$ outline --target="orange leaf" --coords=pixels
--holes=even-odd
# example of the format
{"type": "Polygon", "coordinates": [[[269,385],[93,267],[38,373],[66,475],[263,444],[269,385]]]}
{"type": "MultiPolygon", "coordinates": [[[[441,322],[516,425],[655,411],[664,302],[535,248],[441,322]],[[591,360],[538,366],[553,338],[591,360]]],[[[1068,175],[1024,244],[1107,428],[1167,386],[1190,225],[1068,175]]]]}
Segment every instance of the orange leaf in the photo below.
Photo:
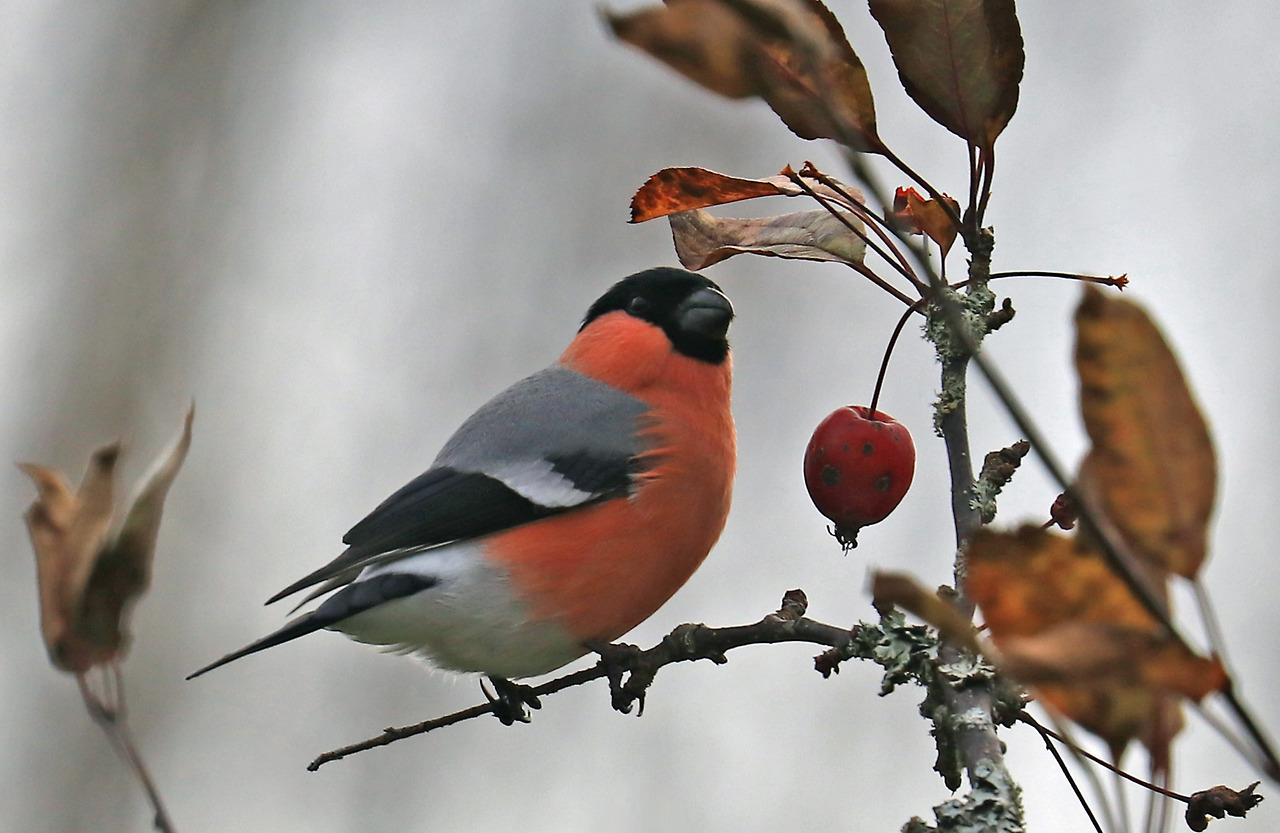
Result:
{"type": "Polygon", "coordinates": [[[991,638],[1000,653],[999,664],[1013,676],[1035,687],[1039,698],[1106,741],[1117,758],[1131,739],[1141,739],[1158,761],[1167,761],[1168,744],[1181,726],[1176,697],[1180,695],[1197,701],[1226,685],[1226,675],[1217,659],[1198,657],[1169,637],[1101,558],[1083,544],[1030,524],[1011,534],[982,529],[968,545],[966,591],[982,613],[991,638]]]}
{"type": "MultiPolygon", "coordinates": [[[[675,167],[661,170],[651,176],[631,199],[631,222],[638,223],[677,212],[723,204],[760,197],[784,194],[783,183],[775,181],[784,177],[769,179],[746,179],[728,176],[697,167],[675,167]]],[[[792,186],[787,180],[784,185],[792,186]]]]}
{"type": "MultiPolygon", "coordinates": [[[[738,178],[695,167],[666,168],[652,175],[631,199],[631,222],[638,223],[680,212],[766,196],[809,196],[809,192],[793,181],[794,172],[788,165],[779,175],[761,179],[738,178]]],[[[851,209],[864,203],[861,191],[828,178],[839,190],[810,175],[811,168],[806,167],[799,176],[809,190],[838,207],[851,209]]]]}
{"type": "Polygon", "coordinates": [[[930,117],[974,146],[989,150],[1016,109],[1025,60],[1023,42],[1013,0],[870,0],[870,11],[883,29],[905,90],[930,117]]]}
{"type": "Polygon", "coordinates": [[[831,138],[862,151],[879,152],[884,149],[875,131],[874,105],[865,69],[848,42],[838,21],[820,0],[667,0],[666,4],[625,14],[605,13],[606,20],[618,38],[646,52],[702,86],[730,98],[758,97],[763,98],[793,132],[805,139],[831,138]]]}
{"type": "MultiPolygon", "coordinates": [[[[940,246],[944,258],[957,237],[958,229],[955,223],[939,201],[933,199],[923,200],[914,189],[907,189],[906,196],[908,209],[921,231],[940,246]]],[[[957,201],[944,195],[942,196],[958,218],[960,209],[957,201]]]]}
{"type": "Polygon", "coordinates": [[[145,480],[116,533],[108,536],[112,523],[114,470],[120,453],[118,443],[96,450],[78,492],[73,493],[60,474],[42,466],[24,464],[19,467],[35,481],[39,495],[24,515],[36,555],[43,639],[55,667],[80,674],[95,666],[115,660],[128,648],[126,625],[129,609],[149,584],[151,562],[165,496],[185,457],[191,438],[193,410],[188,412],[181,438],[145,480]]]}
{"type": "Polygon", "coordinates": [[[1083,418],[1092,446],[1081,466],[1080,485],[1097,503],[1134,552],[1150,566],[1194,579],[1205,557],[1208,522],[1212,512],[1216,487],[1215,455],[1208,429],[1175,357],[1159,330],[1140,306],[1088,286],[1076,315],[1077,340],[1076,358],[1083,418]]]}

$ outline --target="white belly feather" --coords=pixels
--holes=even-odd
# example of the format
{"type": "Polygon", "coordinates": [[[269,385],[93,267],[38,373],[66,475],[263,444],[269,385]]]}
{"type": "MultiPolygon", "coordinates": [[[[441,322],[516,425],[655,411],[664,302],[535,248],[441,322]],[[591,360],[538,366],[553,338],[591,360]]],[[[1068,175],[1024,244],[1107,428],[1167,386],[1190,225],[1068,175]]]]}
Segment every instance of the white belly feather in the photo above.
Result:
{"type": "Polygon", "coordinates": [[[477,672],[514,679],[544,674],[586,653],[557,622],[550,620],[531,620],[526,604],[512,591],[507,575],[484,560],[478,540],[447,545],[393,562],[365,568],[357,582],[385,573],[408,573],[433,578],[435,585],[415,594],[381,604],[330,626],[358,641],[387,647],[393,651],[423,656],[441,668],[458,671],[477,672]]]}

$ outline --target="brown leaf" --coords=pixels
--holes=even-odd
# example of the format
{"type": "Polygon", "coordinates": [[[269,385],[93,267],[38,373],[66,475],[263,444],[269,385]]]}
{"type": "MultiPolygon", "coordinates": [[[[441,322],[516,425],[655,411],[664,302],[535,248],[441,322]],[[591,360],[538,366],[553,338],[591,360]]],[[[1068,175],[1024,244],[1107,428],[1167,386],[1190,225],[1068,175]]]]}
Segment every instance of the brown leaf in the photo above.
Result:
{"type": "Polygon", "coordinates": [[[648,7],[627,14],[603,13],[615,37],[646,52],[707,89],[730,98],[743,98],[762,94],[764,90],[760,74],[760,47],[747,25],[738,14],[717,0],[675,0],[663,6],[648,7]]]}
{"type": "Polygon", "coordinates": [[[871,589],[875,605],[879,608],[886,603],[902,608],[938,630],[942,638],[955,645],[976,654],[981,652],[977,631],[968,617],[964,615],[952,604],[946,601],[936,592],[927,590],[908,574],[876,570],[873,575],[871,589]]]}
{"type": "Polygon", "coordinates": [[[792,259],[860,263],[865,253],[865,241],[849,228],[863,229],[861,220],[844,211],[839,219],[824,209],[759,219],[717,218],[705,211],[698,209],[673,214],[669,217],[678,258],[687,269],[698,270],[740,253],[747,253],[792,259]]]}
{"type": "Polygon", "coordinates": [[[108,538],[112,520],[114,469],[120,453],[118,443],[96,450],[78,492],[72,493],[62,476],[52,469],[26,463],[20,466],[34,481],[40,494],[24,515],[36,555],[43,638],[54,666],[77,673],[118,658],[127,647],[126,619],[131,604],[146,589],[164,498],[190,446],[192,411],[188,412],[181,437],[146,480],[116,533],[108,538]]]}
{"type": "Polygon", "coordinates": [[[1196,656],[1169,636],[1100,557],[1081,543],[1029,524],[1012,534],[981,529],[967,548],[966,591],[982,613],[991,638],[1000,653],[999,663],[1012,675],[1036,687],[1037,697],[1106,741],[1117,757],[1133,738],[1146,744],[1157,764],[1168,763],[1168,744],[1181,726],[1177,695],[1199,700],[1226,685],[1226,674],[1217,659],[1196,656]]]}
{"type": "Polygon", "coordinates": [[[849,44],[838,21],[820,0],[667,0],[666,4],[625,14],[605,13],[606,20],[618,38],[646,52],[702,86],[730,98],[762,97],[794,133],[806,139],[831,138],[860,150],[878,152],[884,149],[875,131],[874,105],[865,69],[849,44]]]}
{"type": "Polygon", "coordinates": [[[1215,455],[1208,429],[1175,357],[1157,327],[1139,305],[1106,294],[1088,286],[1076,315],[1077,338],[1076,355],[1082,413],[1092,446],[1081,466],[1080,483],[1123,537],[1136,556],[1156,568],[1194,579],[1205,557],[1207,533],[1216,491],[1215,455]]]}
{"type": "Polygon", "coordinates": [[[860,151],[882,152],[884,147],[877,134],[874,102],[865,68],[850,45],[838,20],[820,0],[783,0],[760,5],[777,6],[785,11],[786,33],[783,38],[764,39],[764,99],[793,132],[805,139],[829,138],[860,151]]]}
{"type": "Polygon", "coordinates": [[[870,11],[883,29],[905,90],[930,117],[971,144],[988,151],[1015,111],[1025,60],[1023,42],[1013,0],[870,0],[870,11]]]}

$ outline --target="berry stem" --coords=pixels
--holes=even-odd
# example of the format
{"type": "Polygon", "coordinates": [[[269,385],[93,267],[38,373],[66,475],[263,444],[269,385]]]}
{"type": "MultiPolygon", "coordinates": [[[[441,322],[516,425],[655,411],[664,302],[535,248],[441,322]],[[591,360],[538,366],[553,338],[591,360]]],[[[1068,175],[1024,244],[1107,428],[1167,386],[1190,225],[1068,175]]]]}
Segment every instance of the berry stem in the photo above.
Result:
{"type": "Polygon", "coordinates": [[[919,312],[927,299],[922,299],[911,305],[903,314],[894,329],[886,347],[879,370],[869,407],[871,420],[876,418],[878,404],[889,361],[898,339],[907,322],[913,314],[919,312]]]}

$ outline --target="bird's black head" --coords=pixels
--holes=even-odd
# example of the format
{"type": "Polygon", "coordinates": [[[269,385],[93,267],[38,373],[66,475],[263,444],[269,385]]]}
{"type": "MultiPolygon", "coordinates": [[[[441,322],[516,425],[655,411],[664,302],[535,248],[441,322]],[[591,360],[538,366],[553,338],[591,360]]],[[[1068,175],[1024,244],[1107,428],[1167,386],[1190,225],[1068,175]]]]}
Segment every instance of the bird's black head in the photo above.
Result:
{"type": "Polygon", "coordinates": [[[662,328],[677,351],[692,358],[714,364],[724,361],[728,353],[727,331],[734,314],[732,305],[715,283],[698,274],[675,268],[659,267],[639,272],[621,280],[591,306],[583,322],[583,329],[597,318],[609,312],[622,311],[662,328]]]}

